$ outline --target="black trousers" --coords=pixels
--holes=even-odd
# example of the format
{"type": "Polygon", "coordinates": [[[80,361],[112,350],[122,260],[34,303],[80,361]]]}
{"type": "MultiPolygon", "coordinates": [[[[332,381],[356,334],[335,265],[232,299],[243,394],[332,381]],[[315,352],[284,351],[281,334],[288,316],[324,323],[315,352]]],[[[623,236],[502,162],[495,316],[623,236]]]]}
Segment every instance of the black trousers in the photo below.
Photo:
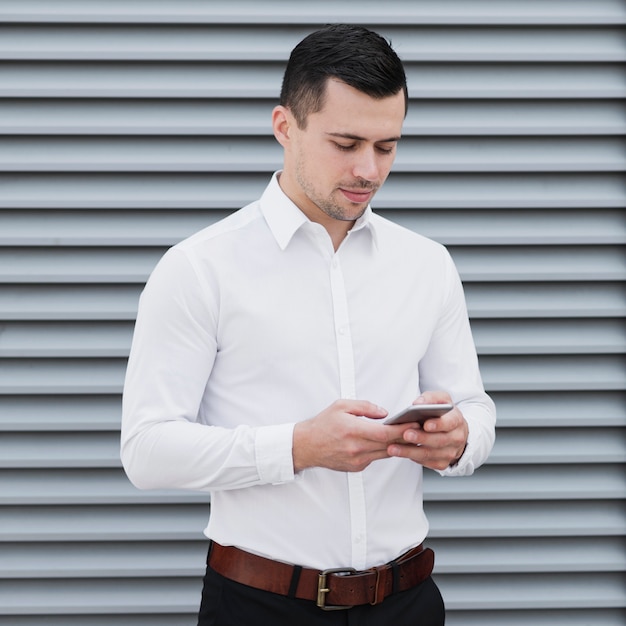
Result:
{"type": "Polygon", "coordinates": [[[393,626],[443,626],[445,621],[444,603],[438,588],[431,578],[411,589],[389,596],[380,604],[375,606],[365,605],[337,611],[325,611],[316,606],[316,602],[287,597],[249,587],[229,580],[207,567],[203,588],[201,605],[198,618],[198,626],[393,626]]]}

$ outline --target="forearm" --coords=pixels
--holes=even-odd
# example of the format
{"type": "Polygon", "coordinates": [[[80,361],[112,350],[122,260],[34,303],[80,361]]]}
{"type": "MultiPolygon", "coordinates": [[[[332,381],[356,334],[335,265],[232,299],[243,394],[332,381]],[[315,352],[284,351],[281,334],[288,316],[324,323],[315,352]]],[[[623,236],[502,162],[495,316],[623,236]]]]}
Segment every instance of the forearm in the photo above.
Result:
{"type": "Polygon", "coordinates": [[[285,482],[293,479],[292,444],[292,424],[255,428],[243,426],[233,429],[220,428],[181,420],[169,420],[125,430],[122,435],[121,457],[126,473],[135,486],[144,489],[181,489],[211,491],[243,488],[261,484],[285,482]]]}

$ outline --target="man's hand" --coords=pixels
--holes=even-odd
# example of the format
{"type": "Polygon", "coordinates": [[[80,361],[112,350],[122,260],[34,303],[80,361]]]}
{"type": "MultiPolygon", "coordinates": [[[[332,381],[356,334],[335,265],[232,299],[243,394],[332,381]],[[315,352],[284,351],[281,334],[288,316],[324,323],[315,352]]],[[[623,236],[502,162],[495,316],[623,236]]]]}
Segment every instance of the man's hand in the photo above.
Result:
{"type": "Polygon", "coordinates": [[[401,441],[407,425],[389,426],[376,421],[387,416],[387,411],[368,401],[350,400],[338,400],[313,418],[295,425],[293,439],[293,448],[294,470],[297,472],[309,467],[322,467],[339,471],[357,472],[366,468],[372,461],[389,457],[388,448],[395,441],[401,441]]]}
{"type": "MultiPolygon", "coordinates": [[[[402,439],[391,444],[387,451],[389,456],[408,458],[426,467],[436,470],[444,470],[459,460],[463,453],[467,443],[469,429],[467,423],[459,409],[457,407],[440,417],[427,420],[421,428],[416,425],[404,431],[402,439]]],[[[436,392],[426,392],[414,403],[438,403],[451,402],[450,396],[446,392],[438,391],[436,392]]]]}

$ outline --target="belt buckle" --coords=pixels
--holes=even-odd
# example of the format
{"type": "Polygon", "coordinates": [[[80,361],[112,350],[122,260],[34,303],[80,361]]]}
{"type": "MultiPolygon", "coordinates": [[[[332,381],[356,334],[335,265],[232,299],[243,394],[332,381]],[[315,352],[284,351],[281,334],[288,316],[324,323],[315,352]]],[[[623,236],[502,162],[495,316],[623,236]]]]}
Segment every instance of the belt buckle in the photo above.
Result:
{"type": "Polygon", "coordinates": [[[318,577],[317,606],[323,610],[329,611],[338,610],[343,610],[353,608],[353,606],[333,605],[326,605],[326,595],[330,590],[327,585],[327,576],[333,574],[341,574],[348,575],[356,573],[356,570],[352,568],[334,568],[332,569],[326,569],[319,573],[318,577]]]}

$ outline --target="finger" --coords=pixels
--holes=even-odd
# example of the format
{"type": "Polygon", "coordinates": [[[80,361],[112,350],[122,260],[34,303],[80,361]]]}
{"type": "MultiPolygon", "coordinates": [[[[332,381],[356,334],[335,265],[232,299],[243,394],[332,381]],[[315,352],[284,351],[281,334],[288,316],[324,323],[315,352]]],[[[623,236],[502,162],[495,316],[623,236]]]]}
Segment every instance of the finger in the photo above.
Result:
{"type": "Polygon", "coordinates": [[[408,431],[421,429],[421,425],[412,423],[398,424],[381,424],[373,421],[368,424],[369,433],[368,437],[384,444],[385,446],[395,442],[400,443],[405,442],[405,433],[408,431]]]}
{"type": "Polygon", "coordinates": [[[388,447],[387,452],[391,457],[406,458],[423,465],[438,452],[436,450],[418,445],[397,444],[393,444],[388,447]]]}
{"type": "Polygon", "coordinates": [[[452,445],[452,440],[449,433],[428,433],[421,431],[414,431],[412,432],[406,431],[403,436],[403,441],[399,442],[402,446],[408,444],[415,446],[425,447],[433,449],[442,449],[452,445]]]}
{"type": "Polygon", "coordinates": [[[438,418],[428,419],[423,425],[423,429],[426,433],[449,432],[459,427],[460,421],[452,416],[451,412],[438,418]]]}
{"type": "Polygon", "coordinates": [[[428,433],[445,432],[450,432],[458,428],[463,428],[464,419],[462,414],[459,409],[455,407],[452,410],[437,418],[430,419],[425,422],[423,426],[423,430],[428,433]]]}
{"type": "Polygon", "coordinates": [[[451,402],[451,398],[448,392],[439,390],[435,390],[433,391],[425,391],[415,400],[413,404],[420,404],[424,403],[428,404],[433,403],[437,404],[442,403],[447,403],[451,402]]]}
{"type": "Polygon", "coordinates": [[[390,457],[405,458],[431,469],[442,470],[448,467],[453,457],[452,452],[444,449],[439,449],[426,446],[404,445],[392,444],[387,451],[390,457]]]}
{"type": "Polygon", "coordinates": [[[388,413],[385,409],[371,402],[362,400],[347,400],[342,402],[346,404],[342,407],[345,412],[357,416],[362,416],[374,419],[380,419],[386,417],[388,413]]]}

